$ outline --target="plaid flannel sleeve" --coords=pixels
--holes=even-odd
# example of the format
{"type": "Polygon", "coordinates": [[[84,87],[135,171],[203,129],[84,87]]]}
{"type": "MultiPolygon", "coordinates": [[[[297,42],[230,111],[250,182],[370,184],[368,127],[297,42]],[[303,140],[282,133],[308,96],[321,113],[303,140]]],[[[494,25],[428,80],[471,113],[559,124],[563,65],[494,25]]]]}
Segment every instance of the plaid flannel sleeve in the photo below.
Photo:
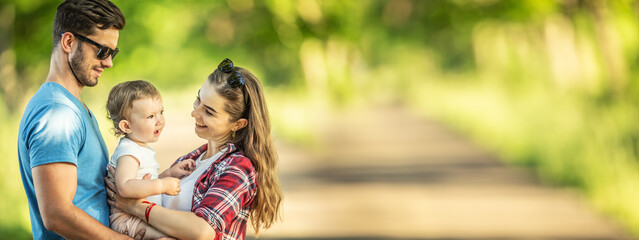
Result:
{"type": "Polygon", "coordinates": [[[249,159],[241,157],[232,160],[228,166],[223,171],[218,180],[213,183],[206,193],[199,205],[194,209],[194,213],[204,219],[219,233],[225,231],[231,221],[236,218],[239,214],[243,214],[247,216],[238,216],[243,219],[248,219],[248,212],[241,210],[252,202],[253,195],[255,191],[255,179],[256,173],[249,159]]]}

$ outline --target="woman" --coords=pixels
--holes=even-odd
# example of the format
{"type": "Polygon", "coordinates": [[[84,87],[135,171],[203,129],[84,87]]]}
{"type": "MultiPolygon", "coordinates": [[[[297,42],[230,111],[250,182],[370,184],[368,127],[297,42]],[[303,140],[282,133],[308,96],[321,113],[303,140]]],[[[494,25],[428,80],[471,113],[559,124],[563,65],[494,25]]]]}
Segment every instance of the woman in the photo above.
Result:
{"type": "Polygon", "coordinates": [[[142,199],[129,199],[120,197],[113,190],[113,184],[107,181],[110,186],[108,193],[110,197],[109,204],[127,213],[137,216],[165,234],[181,239],[246,239],[246,222],[250,216],[252,225],[258,235],[260,228],[268,229],[279,217],[279,209],[282,196],[275,171],[277,157],[270,134],[270,122],[261,84],[257,78],[247,70],[239,67],[234,67],[231,60],[225,59],[208,78],[199,91],[191,114],[195,119],[195,133],[209,143],[178,159],[174,164],[186,159],[195,159],[196,167],[190,175],[181,179],[179,196],[163,196],[163,206],[157,206],[142,199]]]}

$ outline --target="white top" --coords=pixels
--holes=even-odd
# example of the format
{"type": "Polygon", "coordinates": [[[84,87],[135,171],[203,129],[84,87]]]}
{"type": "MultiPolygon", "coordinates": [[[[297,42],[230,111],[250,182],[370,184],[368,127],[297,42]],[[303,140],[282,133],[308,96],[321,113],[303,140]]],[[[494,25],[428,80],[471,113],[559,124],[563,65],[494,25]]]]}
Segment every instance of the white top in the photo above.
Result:
{"type": "Polygon", "coordinates": [[[206,152],[202,153],[195,162],[196,162],[196,169],[189,175],[182,178],[180,182],[180,188],[181,190],[177,196],[173,196],[162,194],[162,206],[171,209],[190,212],[191,211],[194,188],[197,181],[200,177],[211,165],[214,162],[221,157],[224,152],[226,152],[226,147],[211,157],[206,159],[202,159],[206,152]]]}
{"type": "MultiPolygon", "coordinates": [[[[151,179],[158,179],[159,164],[157,160],[155,151],[149,147],[143,147],[139,145],[131,140],[123,136],[120,141],[111,158],[108,164],[116,168],[117,170],[117,161],[120,157],[128,155],[136,158],[140,163],[137,173],[136,179],[142,179],[142,177],[148,173],[152,174],[151,175],[151,179]]],[[[162,198],[160,194],[146,197],[147,200],[161,205],[162,201],[162,198]]]]}

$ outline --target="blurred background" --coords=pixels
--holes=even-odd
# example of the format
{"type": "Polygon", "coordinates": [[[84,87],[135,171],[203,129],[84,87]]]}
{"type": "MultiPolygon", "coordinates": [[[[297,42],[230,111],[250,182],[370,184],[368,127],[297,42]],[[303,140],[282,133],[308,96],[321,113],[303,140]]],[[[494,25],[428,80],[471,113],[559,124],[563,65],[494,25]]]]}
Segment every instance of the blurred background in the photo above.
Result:
{"type": "MultiPolygon", "coordinates": [[[[449,0],[335,1],[331,0],[117,1],[128,22],[119,39],[120,52],[112,69],[107,70],[96,87],[83,90],[83,99],[96,115],[106,116],[104,105],[110,88],[119,82],[138,79],[148,80],[162,91],[168,123],[160,141],[152,146],[158,151],[163,171],[175,158],[204,143],[194,135],[190,110],[197,91],[210,72],[226,57],[256,74],[264,85],[280,159],[280,178],[284,191],[283,220],[259,236],[266,239],[624,239],[639,236],[639,108],[639,7],[635,0],[449,0]]],[[[0,4],[0,156],[4,171],[0,171],[0,239],[31,239],[27,202],[20,179],[16,142],[19,123],[24,107],[48,74],[53,17],[60,1],[4,0],[0,4]]],[[[99,123],[110,152],[118,144],[104,116],[99,123]]]]}

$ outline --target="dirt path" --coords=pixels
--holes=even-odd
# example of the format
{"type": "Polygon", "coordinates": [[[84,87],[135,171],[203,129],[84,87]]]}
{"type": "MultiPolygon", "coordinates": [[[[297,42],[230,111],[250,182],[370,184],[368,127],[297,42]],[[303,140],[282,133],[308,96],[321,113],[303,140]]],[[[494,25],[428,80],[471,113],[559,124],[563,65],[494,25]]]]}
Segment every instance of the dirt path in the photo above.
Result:
{"type": "MultiPolygon", "coordinates": [[[[486,152],[437,123],[421,119],[397,108],[383,108],[373,110],[352,112],[333,118],[318,128],[321,149],[310,151],[278,140],[276,144],[280,155],[280,177],[285,196],[282,221],[260,235],[260,239],[628,239],[616,224],[597,214],[577,195],[569,190],[562,190],[541,186],[532,175],[523,170],[504,167],[493,154],[486,152]]],[[[193,124],[187,112],[167,116],[168,124],[160,142],[155,145],[163,169],[181,153],[185,153],[202,143],[193,133],[193,124]]]]}

